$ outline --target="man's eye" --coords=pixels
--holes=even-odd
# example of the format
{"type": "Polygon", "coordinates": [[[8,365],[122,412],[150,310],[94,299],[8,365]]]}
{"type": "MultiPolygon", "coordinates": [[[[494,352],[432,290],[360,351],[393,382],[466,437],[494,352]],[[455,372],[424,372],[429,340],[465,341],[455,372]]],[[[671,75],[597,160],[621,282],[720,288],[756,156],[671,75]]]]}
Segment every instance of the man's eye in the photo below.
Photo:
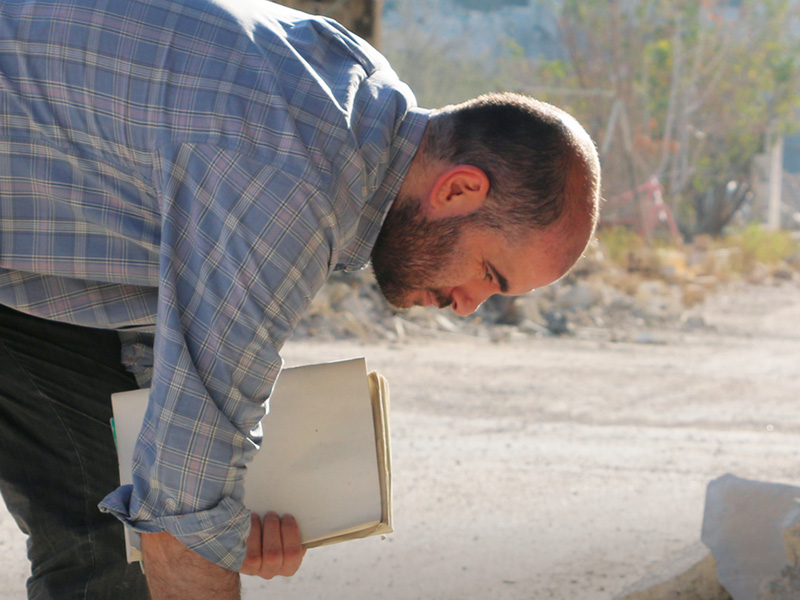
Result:
{"type": "Polygon", "coordinates": [[[485,277],[490,283],[493,279],[492,274],[490,270],[490,269],[487,268],[485,277]]]}

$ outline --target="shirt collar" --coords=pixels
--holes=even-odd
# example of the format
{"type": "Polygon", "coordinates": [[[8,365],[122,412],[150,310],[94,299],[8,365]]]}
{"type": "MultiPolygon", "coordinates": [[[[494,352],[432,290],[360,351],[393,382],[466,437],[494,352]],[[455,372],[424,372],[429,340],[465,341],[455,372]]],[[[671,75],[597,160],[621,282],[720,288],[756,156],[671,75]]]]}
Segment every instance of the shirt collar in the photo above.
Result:
{"type": "Polygon", "coordinates": [[[363,269],[369,264],[372,250],[389,209],[396,198],[414,156],[421,142],[431,111],[412,106],[405,115],[392,142],[390,162],[382,182],[372,196],[365,202],[353,241],[341,251],[336,269],[351,271],[363,269]]]}

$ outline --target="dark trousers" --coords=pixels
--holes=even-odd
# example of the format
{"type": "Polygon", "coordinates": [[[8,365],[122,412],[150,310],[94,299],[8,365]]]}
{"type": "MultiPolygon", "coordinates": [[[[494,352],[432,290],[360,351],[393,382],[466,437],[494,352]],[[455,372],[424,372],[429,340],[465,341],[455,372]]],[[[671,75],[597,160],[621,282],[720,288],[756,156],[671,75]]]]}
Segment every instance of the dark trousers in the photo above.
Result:
{"type": "Polygon", "coordinates": [[[99,511],[96,504],[119,484],[116,454],[109,422],[111,417],[110,393],[135,388],[135,379],[120,365],[120,346],[116,332],[41,320],[0,305],[0,492],[21,530],[28,535],[28,556],[31,562],[31,576],[27,584],[29,599],[90,600],[135,600],[148,598],[145,581],[138,564],[128,565],[125,559],[122,523],[99,511]]]}

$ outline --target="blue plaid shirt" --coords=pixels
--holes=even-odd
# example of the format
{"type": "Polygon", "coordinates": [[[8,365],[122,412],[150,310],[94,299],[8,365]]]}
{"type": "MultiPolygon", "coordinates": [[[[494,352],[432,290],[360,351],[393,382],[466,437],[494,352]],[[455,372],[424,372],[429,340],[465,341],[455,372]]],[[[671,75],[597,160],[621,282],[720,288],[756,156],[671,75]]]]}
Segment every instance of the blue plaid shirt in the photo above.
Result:
{"type": "Polygon", "coordinates": [[[332,270],[362,268],[421,139],[428,117],[380,54],[335,23],[256,0],[5,0],[0,5],[0,302],[33,315],[87,326],[132,330],[154,328],[155,338],[151,399],[134,461],[134,484],[111,493],[101,505],[139,531],[166,530],[206,558],[230,569],[240,568],[250,516],[242,504],[244,468],[260,443],[255,431],[282,365],[278,350],[332,270]]]}

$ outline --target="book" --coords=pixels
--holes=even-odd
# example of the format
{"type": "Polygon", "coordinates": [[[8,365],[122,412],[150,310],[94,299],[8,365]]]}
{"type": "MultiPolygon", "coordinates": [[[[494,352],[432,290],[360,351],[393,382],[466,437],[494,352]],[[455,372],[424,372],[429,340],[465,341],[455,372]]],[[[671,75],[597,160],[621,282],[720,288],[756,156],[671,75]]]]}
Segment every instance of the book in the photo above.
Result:
{"type": "MultiPolygon", "coordinates": [[[[269,401],[269,412],[262,422],[263,438],[261,447],[247,469],[244,479],[246,507],[261,516],[270,511],[293,514],[299,525],[302,544],[307,548],[391,532],[391,465],[388,417],[388,383],[379,373],[367,371],[365,358],[285,368],[278,377],[269,401]]],[[[121,485],[130,484],[134,448],[147,406],[149,389],[141,389],[112,394],[113,428],[117,446],[121,485]]],[[[137,535],[125,527],[128,562],[141,560],[137,535]]]]}

